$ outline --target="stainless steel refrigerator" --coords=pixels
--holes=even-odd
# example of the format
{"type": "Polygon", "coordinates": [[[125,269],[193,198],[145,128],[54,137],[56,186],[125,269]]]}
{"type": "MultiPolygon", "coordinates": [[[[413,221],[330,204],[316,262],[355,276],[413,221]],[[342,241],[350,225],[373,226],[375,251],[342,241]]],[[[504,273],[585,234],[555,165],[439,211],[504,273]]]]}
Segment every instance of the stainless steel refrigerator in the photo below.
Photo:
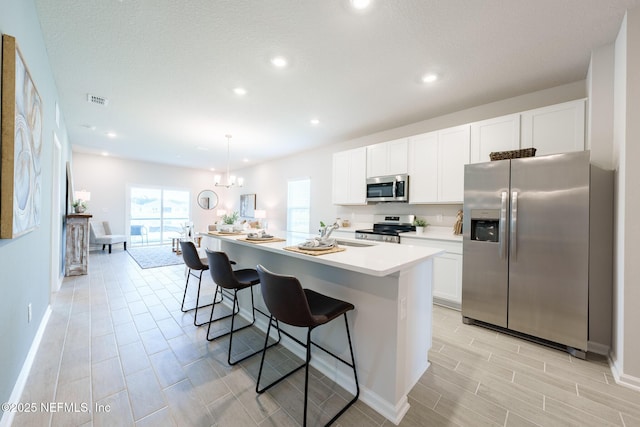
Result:
{"type": "Polygon", "coordinates": [[[613,188],[612,173],[590,165],[590,152],[579,152],[466,165],[464,198],[462,315],[466,324],[478,321],[559,345],[577,356],[584,357],[589,341],[593,341],[596,351],[604,352],[610,344],[612,287],[612,236],[613,188]]]}

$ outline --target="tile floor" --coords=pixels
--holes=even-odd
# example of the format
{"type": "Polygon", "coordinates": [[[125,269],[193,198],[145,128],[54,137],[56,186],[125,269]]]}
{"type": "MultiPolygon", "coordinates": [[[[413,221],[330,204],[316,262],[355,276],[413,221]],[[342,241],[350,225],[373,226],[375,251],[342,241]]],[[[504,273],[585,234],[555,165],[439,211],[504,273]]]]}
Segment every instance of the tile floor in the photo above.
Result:
{"type": "MultiPolygon", "coordinates": [[[[117,251],[110,255],[98,251],[90,254],[90,275],[65,279],[62,289],[52,297],[52,315],[20,402],[47,402],[66,403],[67,407],[53,406],[51,410],[16,414],[13,426],[300,426],[303,376],[297,374],[263,395],[257,395],[254,390],[260,356],[255,356],[234,367],[229,367],[226,362],[228,340],[205,341],[206,328],[193,327],[193,315],[180,312],[184,280],[184,265],[142,270],[125,252],[117,251]]],[[[411,407],[400,426],[557,426],[640,426],[640,393],[615,384],[605,361],[597,356],[585,362],[561,352],[475,326],[462,325],[459,312],[436,306],[434,310],[434,342],[429,355],[432,365],[409,394],[411,407]]],[[[311,381],[309,425],[321,425],[349,395],[315,371],[311,381]]],[[[393,426],[362,402],[357,402],[335,424],[342,426],[393,426]]],[[[298,361],[288,351],[279,349],[270,353],[268,375],[285,371],[298,361]]],[[[237,356],[261,345],[261,335],[249,327],[238,340],[237,356]]],[[[211,278],[205,274],[204,286],[212,291],[211,278]]]]}

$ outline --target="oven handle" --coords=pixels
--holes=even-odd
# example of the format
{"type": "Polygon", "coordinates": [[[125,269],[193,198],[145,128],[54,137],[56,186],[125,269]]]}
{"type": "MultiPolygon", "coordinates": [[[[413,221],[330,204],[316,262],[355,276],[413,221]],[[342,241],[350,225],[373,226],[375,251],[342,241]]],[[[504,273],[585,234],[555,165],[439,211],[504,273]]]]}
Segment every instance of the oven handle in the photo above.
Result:
{"type": "Polygon", "coordinates": [[[396,197],[397,191],[398,180],[396,179],[394,179],[392,190],[392,196],[395,200],[396,197]]]}

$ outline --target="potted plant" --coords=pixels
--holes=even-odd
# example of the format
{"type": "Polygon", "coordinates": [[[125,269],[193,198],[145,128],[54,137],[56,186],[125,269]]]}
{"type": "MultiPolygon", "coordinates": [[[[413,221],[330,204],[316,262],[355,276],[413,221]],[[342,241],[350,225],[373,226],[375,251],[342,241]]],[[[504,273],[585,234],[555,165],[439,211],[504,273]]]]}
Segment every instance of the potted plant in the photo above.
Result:
{"type": "Polygon", "coordinates": [[[419,218],[415,218],[414,223],[414,225],[416,229],[416,234],[422,234],[424,233],[424,229],[429,225],[425,219],[419,218]]]}
{"type": "Polygon", "coordinates": [[[86,211],[87,207],[87,202],[83,200],[79,199],[74,201],[72,205],[74,209],[75,213],[83,213],[86,211]]]}
{"type": "Polygon", "coordinates": [[[238,211],[235,211],[230,214],[226,214],[222,216],[222,220],[223,224],[217,228],[220,229],[218,230],[230,232],[234,231],[234,225],[237,221],[239,219],[239,215],[238,211]]]}

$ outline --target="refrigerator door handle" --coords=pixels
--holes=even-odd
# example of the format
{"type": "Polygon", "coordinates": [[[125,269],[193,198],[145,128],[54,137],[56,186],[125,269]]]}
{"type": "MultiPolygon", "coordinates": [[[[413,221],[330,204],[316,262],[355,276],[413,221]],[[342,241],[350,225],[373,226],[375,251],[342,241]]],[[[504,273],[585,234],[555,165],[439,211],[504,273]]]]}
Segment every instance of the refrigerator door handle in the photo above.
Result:
{"type": "Polygon", "coordinates": [[[499,228],[499,254],[501,259],[506,259],[506,241],[505,243],[506,235],[507,207],[507,199],[508,195],[507,192],[501,192],[501,204],[499,228]]]}
{"type": "Polygon", "coordinates": [[[511,214],[510,237],[511,238],[510,245],[510,256],[511,260],[516,261],[517,257],[517,206],[518,192],[512,192],[511,209],[511,214]]]}

